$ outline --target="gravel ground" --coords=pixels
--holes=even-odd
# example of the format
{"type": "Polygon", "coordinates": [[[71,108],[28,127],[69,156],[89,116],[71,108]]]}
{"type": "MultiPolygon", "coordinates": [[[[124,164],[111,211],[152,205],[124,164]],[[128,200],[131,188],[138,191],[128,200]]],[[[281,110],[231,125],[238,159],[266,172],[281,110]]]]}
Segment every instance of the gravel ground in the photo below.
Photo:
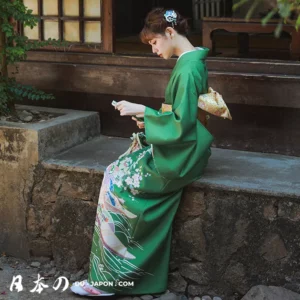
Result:
{"type": "Polygon", "coordinates": [[[64,273],[57,271],[53,261],[49,259],[38,259],[26,262],[22,260],[6,256],[2,256],[0,259],[0,300],[30,300],[37,299],[41,300],[45,299],[50,300],[63,299],[67,300],[76,299],[99,299],[106,300],[104,299],[115,300],[149,300],[156,298],[155,300],[188,300],[185,296],[174,294],[168,291],[163,295],[146,295],[138,297],[92,297],[94,298],[77,296],[68,289],[62,293],[64,283],[62,284],[60,289],[56,291],[53,288],[55,281],[58,277],[63,276],[67,277],[70,283],[77,280],[81,280],[87,278],[87,274],[82,270],[75,274],[64,272],[64,273]],[[14,276],[17,276],[22,275],[22,281],[23,291],[18,292],[15,285],[13,291],[10,291],[11,284],[14,276]],[[33,291],[36,286],[36,282],[38,278],[38,274],[45,279],[39,282],[49,286],[48,288],[44,288],[40,293],[33,291]]]}
{"type": "Polygon", "coordinates": [[[69,289],[64,292],[56,291],[52,288],[55,278],[54,276],[45,276],[42,282],[43,283],[49,286],[49,288],[44,289],[40,294],[36,292],[29,292],[37,285],[33,282],[37,280],[39,274],[42,276],[47,275],[46,270],[49,269],[49,271],[54,270],[50,261],[40,262],[36,261],[37,264],[32,264],[38,266],[38,262],[42,266],[38,268],[31,265],[30,267],[31,263],[9,257],[0,257],[0,300],[12,300],[16,299],[20,300],[43,299],[53,300],[56,299],[82,299],[82,297],[74,295],[69,289]],[[22,275],[22,282],[23,290],[19,292],[15,290],[11,292],[10,287],[13,277],[18,275],[22,275]],[[48,265],[48,268],[43,267],[48,265]]]}

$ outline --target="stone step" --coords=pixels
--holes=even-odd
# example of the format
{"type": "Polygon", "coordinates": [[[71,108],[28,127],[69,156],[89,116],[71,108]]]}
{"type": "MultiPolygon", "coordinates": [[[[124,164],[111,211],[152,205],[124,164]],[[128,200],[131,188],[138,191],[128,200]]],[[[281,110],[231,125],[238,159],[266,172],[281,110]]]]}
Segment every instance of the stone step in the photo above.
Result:
{"type": "MultiPolygon", "coordinates": [[[[240,299],[256,284],[278,285],[299,293],[300,239],[300,158],[288,156],[219,149],[213,148],[211,159],[203,177],[186,188],[173,225],[172,248],[168,289],[174,292],[184,293],[189,297],[209,295],[231,300],[240,299]]],[[[43,162],[36,170],[27,219],[28,238],[32,255],[53,257],[57,266],[63,270],[74,272],[88,267],[97,205],[104,168],[126,150],[130,143],[129,139],[100,136],[84,144],[77,146],[43,162]]]]}
{"type": "MultiPolygon", "coordinates": [[[[216,189],[254,193],[260,193],[277,196],[283,196],[300,197],[300,158],[296,157],[272,154],[259,153],[224,149],[212,148],[212,154],[207,168],[202,178],[192,185],[202,187],[210,187],[216,189]]],[[[131,139],[103,136],[103,135],[73,148],[43,162],[43,164],[49,168],[71,169],[86,169],[103,172],[109,163],[117,159],[119,155],[126,151],[130,143],[131,139]]]]}
{"type": "MultiPolygon", "coordinates": [[[[66,109],[47,107],[35,107],[37,111],[50,113],[60,116],[47,121],[39,123],[14,123],[1,121],[0,124],[3,126],[22,128],[38,132],[37,133],[38,143],[38,150],[40,159],[48,158],[65,150],[85,142],[95,137],[100,136],[100,121],[98,112],[92,111],[85,111],[66,109]]],[[[22,105],[18,105],[15,107],[19,110],[26,110],[31,111],[34,106],[22,105]]]]}

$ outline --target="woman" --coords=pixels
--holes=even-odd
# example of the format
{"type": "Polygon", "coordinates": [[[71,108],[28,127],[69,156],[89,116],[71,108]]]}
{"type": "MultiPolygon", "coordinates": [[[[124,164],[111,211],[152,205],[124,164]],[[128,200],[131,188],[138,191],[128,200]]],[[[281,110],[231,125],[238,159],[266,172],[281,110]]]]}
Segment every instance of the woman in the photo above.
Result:
{"type": "Polygon", "coordinates": [[[200,178],[211,154],[210,147],[213,137],[197,119],[197,101],[200,94],[207,93],[207,70],[205,64],[208,48],[194,48],[186,37],[188,27],[186,19],[182,18],[177,11],[157,8],[150,12],[145,21],[145,26],[140,35],[143,42],[151,44],[153,53],[167,60],[174,55],[179,57],[171,76],[165,95],[165,102],[159,111],[145,106],[124,101],[118,102],[116,106],[122,116],[140,116],[144,117],[144,122],[137,121],[137,126],[145,128],[145,134],[134,135],[134,141],[128,151],[106,169],[100,192],[90,262],[89,280],[74,284],[71,288],[74,293],[88,296],[154,294],[163,293],[167,289],[168,269],[170,251],[172,223],[182,195],[183,187],[200,178]]]}

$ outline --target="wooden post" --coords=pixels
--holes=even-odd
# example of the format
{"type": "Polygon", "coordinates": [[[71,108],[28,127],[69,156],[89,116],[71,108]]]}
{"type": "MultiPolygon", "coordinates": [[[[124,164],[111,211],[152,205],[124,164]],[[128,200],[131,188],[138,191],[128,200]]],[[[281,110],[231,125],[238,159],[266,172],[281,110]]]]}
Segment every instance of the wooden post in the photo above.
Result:
{"type": "Polygon", "coordinates": [[[238,50],[239,54],[247,54],[249,51],[249,34],[244,32],[240,33],[238,33],[238,38],[237,36],[238,42],[238,50]]]}
{"type": "Polygon", "coordinates": [[[110,53],[114,52],[114,45],[115,47],[114,39],[113,18],[113,12],[114,0],[102,0],[103,5],[102,6],[102,22],[103,26],[102,28],[104,29],[102,33],[103,39],[103,48],[105,52],[110,52],[110,53]]]}
{"type": "Polygon", "coordinates": [[[300,32],[297,32],[296,30],[292,32],[292,40],[290,46],[290,54],[292,59],[300,60],[300,32]]]}
{"type": "Polygon", "coordinates": [[[207,22],[202,22],[202,45],[210,49],[210,53],[213,54],[215,52],[214,45],[212,41],[210,24],[207,22]]]}

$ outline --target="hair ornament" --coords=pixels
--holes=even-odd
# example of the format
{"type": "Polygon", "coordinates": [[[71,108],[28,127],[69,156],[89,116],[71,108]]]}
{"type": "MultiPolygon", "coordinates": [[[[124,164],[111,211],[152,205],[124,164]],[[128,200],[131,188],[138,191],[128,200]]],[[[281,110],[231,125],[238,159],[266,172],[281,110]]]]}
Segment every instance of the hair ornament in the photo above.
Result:
{"type": "Polygon", "coordinates": [[[177,24],[177,15],[175,11],[173,10],[167,10],[165,14],[164,15],[165,18],[168,23],[172,23],[173,28],[175,23],[176,26],[177,24]]]}

